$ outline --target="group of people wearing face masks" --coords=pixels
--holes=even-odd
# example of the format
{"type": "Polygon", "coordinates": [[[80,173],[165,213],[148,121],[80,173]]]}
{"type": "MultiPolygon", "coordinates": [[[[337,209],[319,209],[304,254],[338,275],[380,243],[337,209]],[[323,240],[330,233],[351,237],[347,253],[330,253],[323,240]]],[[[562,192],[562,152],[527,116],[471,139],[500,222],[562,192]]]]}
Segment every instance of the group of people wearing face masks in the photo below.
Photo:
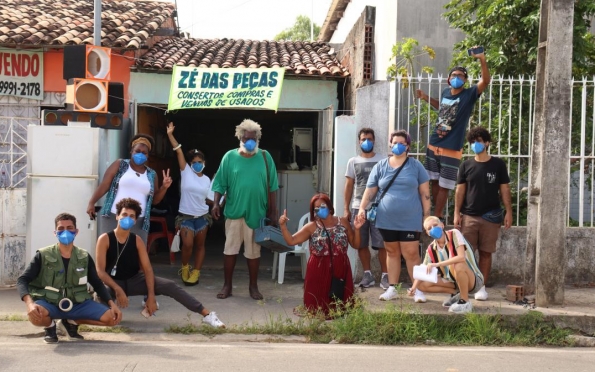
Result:
{"type": "Polygon", "coordinates": [[[456,229],[445,231],[445,223],[439,218],[431,215],[431,201],[428,172],[418,160],[408,157],[411,141],[409,134],[404,129],[390,134],[390,145],[391,154],[388,158],[374,152],[375,133],[371,128],[362,128],[358,134],[362,154],[349,159],[346,176],[344,217],[360,228],[358,244],[352,246],[358,250],[364,273],[359,286],[368,288],[375,285],[375,278],[371,271],[371,256],[369,247],[377,251],[381,270],[380,287],[386,291],[379,296],[379,300],[391,300],[398,296],[396,285],[400,279],[401,257],[405,260],[409,276],[413,284],[408,293],[417,302],[427,302],[423,292],[452,294],[443,304],[450,312],[463,313],[473,311],[468,296],[474,293],[476,300],[486,300],[488,296],[484,285],[491,269],[491,256],[495,250],[502,223],[508,229],[512,222],[512,213],[508,174],[505,163],[501,159],[491,156],[487,151],[492,140],[489,132],[483,127],[474,127],[467,134],[467,141],[471,150],[475,155],[462,163],[458,169],[457,187],[455,193],[454,224],[456,229]],[[413,280],[413,266],[421,264],[419,249],[420,234],[424,231],[434,240],[428,248],[423,262],[429,271],[434,267],[439,268],[440,281],[436,284],[413,280]],[[500,198],[505,206],[506,214],[500,205],[500,198]],[[475,257],[475,250],[479,255],[479,265],[475,257]]]}
{"type": "MultiPolygon", "coordinates": [[[[160,308],[155,296],[164,295],[171,297],[191,311],[202,315],[204,323],[214,327],[225,327],[216,314],[208,310],[196,299],[170,280],[157,277],[153,274],[146,247],[152,206],[162,201],[172,181],[168,170],[162,172],[163,178],[160,186],[156,172],[146,165],[154,140],[150,135],[139,134],[132,138],[130,159],[117,159],[106,171],[102,181],[91,197],[86,213],[93,219],[97,217],[95,203],[105,194],[105,201],[100,213],[99,227],[100,233],[96,248],[96,263],[87,252],[88,247],[75,247],[74,242],[77,231],[75,216],[63,212],[55,220],[57,244],[39,250],[18,281],[21,298],[27,305],[29,320],[34,324],[45,328],[44,341],[48,343],[58,342],[56,331],[58,326],[71,340],[84,338],[78,333],[78,325],[83,324],[110,326],[119,324],[122,318],[121,308],[128,307],[128,296],[144,295],[142,315],[150,317],[160,308]],[[97,295],[95,303],[87,290],[87,283],[91,284],[97,295]]],[[[197,285],[204,254],[204,242],[207,229],[211,222],[207,204],[207,197],[211,184],[209,178],[202,173],[205,167],[203,154],[197,150],[189,151],[185,158],[173,136],[174,126],[170,124],[167,131],[175,151],[182,175],[182,198],[176,224],[182,231],[183,254],[182,281],[187,285],[197,285]],[[198,247],[193,270],[188,264],[194,246],[198,247]]]]}

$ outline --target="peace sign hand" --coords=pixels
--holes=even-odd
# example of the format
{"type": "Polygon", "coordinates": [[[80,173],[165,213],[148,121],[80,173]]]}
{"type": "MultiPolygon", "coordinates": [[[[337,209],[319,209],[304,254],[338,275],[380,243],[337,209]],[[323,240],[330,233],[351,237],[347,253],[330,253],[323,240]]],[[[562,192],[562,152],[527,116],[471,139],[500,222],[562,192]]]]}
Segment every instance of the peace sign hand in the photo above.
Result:
{"type": "Polygon", "coordinates": [[[284,209],[284,213],[279,218],[279,225],[282,226],[286,225],[287,221],[289,221],[289,218],[287,216],[287,211],[288,210],[284,209]]]}
{"type": "Polygon", "coordinates": [[[170,171],[168,167],[167,172],[164,169],[163,174],[163,179],[162,188],[167,189],[171,186],[172,182],[172,178],[171,178],[169,173],[170,171]]]}

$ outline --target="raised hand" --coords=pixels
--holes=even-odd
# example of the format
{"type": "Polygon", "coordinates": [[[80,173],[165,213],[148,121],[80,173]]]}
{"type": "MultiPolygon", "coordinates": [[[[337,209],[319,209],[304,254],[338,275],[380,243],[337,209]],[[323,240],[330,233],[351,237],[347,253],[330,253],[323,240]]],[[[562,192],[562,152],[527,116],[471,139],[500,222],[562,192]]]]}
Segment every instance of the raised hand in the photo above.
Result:
{"type": "Polygon", "coordinates": [[[173,122],[170,122],[167,127],[167,133],[168,135],[173,134],[173,133],[175,129],[175,125],[174,127],[173,122]]]}
{"type": "Polygon", "coordinates": [[[282,226],[286,225],[287,221],[289,221],[289,218],[287,216],[287,211],[288,210],[284,209],[284,213],[279,218],[279,225],[282,226]]]}
{"type": "Polygon", "coordinates": [[[166,172],[164,169],[163,174],[163,180],[162,187],[166,189],[170,187],[173,181],[169,174],[170,172],[169,167],[166,172]]]}

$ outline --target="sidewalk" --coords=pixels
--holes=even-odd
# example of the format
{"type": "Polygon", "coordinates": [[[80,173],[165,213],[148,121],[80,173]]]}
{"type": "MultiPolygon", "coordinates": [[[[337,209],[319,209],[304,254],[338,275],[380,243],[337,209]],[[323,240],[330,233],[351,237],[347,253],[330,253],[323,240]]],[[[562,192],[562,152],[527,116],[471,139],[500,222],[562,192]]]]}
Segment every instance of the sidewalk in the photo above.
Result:
{"type": "MultiPolygon", "coordinates": [[[[233,296],[223,300],[215,298],[223,283],[222,259],[218,268],[216,260],[210,258],[201,273],[200,285],[184,288],[203,303],[206,308],[217,313],[220,319],[228,326],[258,323],[263,324],[271,320],[299,319],[293,313],[293,308],[302,304],[303,282],[299,269],[299,257],[289,257],[283,285],[271,279],[272,255],[263,255],[259,280],[259,288],[265,299],[261,301],[251,299],[248,292],[248,273],[243,259],[238,259],[234,281],[233,296]]],[[[189,321],[198,326],[202,320],[200,315],[193,314],[170,298],[159,296],[160,309],[154,318],[146,319],[140,315],[142,297],[130,297],[130,306],[123,310],[123,320],[121,325],[130,328],[134,333],[145,334],[164,334],[166,328],[172,325],[186,325],[189,321]]],[[[595,288],[583,288],[567,287],[565,294],[565,306],[533,309],[552,317],[559,325],[581,330],[590,335],[595,334],[595,288]]],[[[488,314],[521,315],[528,312],[529,308],[513,304],[505,299],[506,291],[505,285],[488,288],[489,300],[483,302],[472,300],[475,312],[488,314]]],[[[400,306],[409,306],[418,311],[440,315],[448,315],[447,309],[440,306],[447,295],[441,294],[437,295],[427,294],[427,304],[415,304],[411,298],[404,296],[388,303],[400,306]]],[[[25,307],[19,298],[16,288],[2,288],[0,292],[0,317],[16,314],[26,316],[25,307]]],[[[42,331],[26,322],[16,322],[0,321],[0,336],[10,336],[37,337],[42,331]]],[[[182,284],[177,274],[179,267],[168,265],[168,256],[159,254],[151,257],[156,275],[172,279],[182,284]]],[[[377,286],[359,291],[359,295],[369,303],[368,307],[371,311],[384,309],[388,304],[377,299],[383,290],[377,286]]]]}

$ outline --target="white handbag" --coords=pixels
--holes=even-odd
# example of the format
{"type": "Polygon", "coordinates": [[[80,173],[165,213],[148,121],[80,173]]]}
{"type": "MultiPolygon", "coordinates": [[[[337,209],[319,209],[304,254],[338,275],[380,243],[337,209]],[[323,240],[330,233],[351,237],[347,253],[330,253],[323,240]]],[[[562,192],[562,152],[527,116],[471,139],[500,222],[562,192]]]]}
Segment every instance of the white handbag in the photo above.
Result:
{"type": "Polygon", "coordinates": [[[179,252],[180,250],[179,246],[180,244],[179,229],[178,231],[174,237],[173,236],[172,244],[170,248],[170,251],[173,253],[179,252]]]}

